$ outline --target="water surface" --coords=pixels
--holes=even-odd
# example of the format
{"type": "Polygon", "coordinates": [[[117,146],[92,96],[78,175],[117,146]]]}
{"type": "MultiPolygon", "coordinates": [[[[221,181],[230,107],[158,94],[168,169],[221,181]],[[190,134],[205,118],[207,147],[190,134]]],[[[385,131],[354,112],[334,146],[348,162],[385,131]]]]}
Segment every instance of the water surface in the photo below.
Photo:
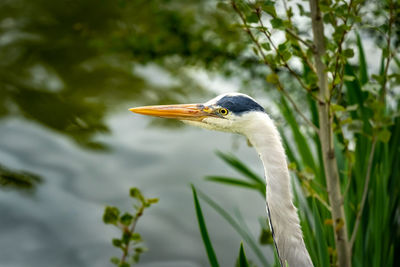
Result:
{"type": "MultiPolygon", "coordinates": [[[[216,150],[233,151],[262,174],[262,169],[255,151],[245,145],[245,140],[226,133],[213,132],[189,127],[174,129],[154,127],[149,126],[149,119],[131,114],[124,107],[105,121],[113,134],[99,135],[95,138],[110,147],[109,152],[101,152],[84,149],[68,138],[30,121],[18,118],[3,119],[0,124],[0,162],[11,168],[29,170],[43,177],[44,182],[38,186],[35,194],[24,194],[14,191],[1,191],[0,196],[0,265],[13,267],[24,266],[109,266],[109,257],[121,255],[111,244],[111,239],[119,234],[112,227],[103,224],[101,218],[105,205],[115,205],[125,210],[130,210],[131,200],[128,195],[129,188],[133,186],[139,187],[147,197],[159,197],[160,202],[149,209],[140,220],[137,229],[141,234],[150,250],[144,254],[139,266],[207,266],[208,262],[198,229],[189,184],[193,183],[231,211],[239,209],[253,233],[258,236],[258,217],[264,214],[264,202],[258,195],[245,190],[212,184],[203,180],[204,175],[235,175],[214,153],[216,150]]],[[[210,234],[222,266],[233,266],[241,239],[231,227],[204,203],[203,207],[210,234]]],[[[248,255],[257,262],[250,250],[248,255]]]]}

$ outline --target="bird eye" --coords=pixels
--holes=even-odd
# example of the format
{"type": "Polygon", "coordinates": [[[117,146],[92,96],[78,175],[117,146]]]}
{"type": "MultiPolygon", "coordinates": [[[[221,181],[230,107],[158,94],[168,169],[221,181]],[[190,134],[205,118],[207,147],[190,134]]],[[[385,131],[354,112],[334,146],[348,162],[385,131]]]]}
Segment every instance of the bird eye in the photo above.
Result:
{"type": "Polygon", "coordinates": [[[220,108],[218,111],[220,114],[224,116],[228,114],[229,113],[227,109],[225,108],[220,108]]]}

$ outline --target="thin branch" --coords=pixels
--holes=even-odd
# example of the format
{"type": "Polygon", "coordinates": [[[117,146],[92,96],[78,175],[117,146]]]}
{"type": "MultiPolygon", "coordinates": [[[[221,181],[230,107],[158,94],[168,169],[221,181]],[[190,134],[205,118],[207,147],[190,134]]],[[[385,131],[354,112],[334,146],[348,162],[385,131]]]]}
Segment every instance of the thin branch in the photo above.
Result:
{"type": "Polygon", "coordinates": [[[382,86],[382,92],[381,99],[383,103],[385,101],[386,93],[386,84],[388,79],[387,78],[387,74],[388,72],[391,59],[391,48],[390,50],[391,44],[391,35],[392,25],[394,21],[395,17],[394,19],[393,10],[394,8],[392,0],[390,0],[389,3],[389,13],[390,11],[388,34],[386,40],[387,38],[387,50],[388,54],[387,59],[385,66],[384,73],[384,80],[382,86]]]}
{"type": "Polygon", "coordinates": [[[280,80],[278,84],[279,89],[283,92],[285,96],[289,101],[298,114],[302,117],[305,122],[313,128],[315,132],[319,135],[320,131],[318,127],[307,118],[300,110],[294,101],[290,96],[288,92],[285,90],[280,82],[280,80]]]}
{"type": "Polygon", "coordinates": [[[287,2],[286,0],[282,0],[283,5],[287,16],[288,20],[290,24],[291,25],[292,25],[291,16],[290,18],[287,6],[287,2]]]}
{"type": "Polygon", "coordinates": [[[266,37],[273,48],[282,61],[284,66],[292,75],[299,83],[301,87],[303,87],[310,95],[313,99],[319,103],[323,102],[319,97],[311,93],[311,88],[310,88],[305,84],[304,83],[298,74],[289,66],[287,62],[283,57],[283,56],[279,51],[273,41],[271,37],[271,34],[264,25],[262,21],[261,12],[260,8],[256,8],[256,14],[257,14],[260,25],[261,25],[260,30],[266,37]]]}
{"type": "MultiPolygon", "coordinates": [[[[286,27],[285,31],[291,35],[296,39],[302,43],[307,47],[313,50],[316,48],[311,44],[304,41],[303,39],[290,29],[286,27]]],[[[315,73],[316,73],[316,71],[312,63],[311,63],[306,55],[300,45],[299,44],[299,48],[301,53],[302,58],[306,63],[311,70],[315,73]]],[[[291,28],[293,28],[293,24],[290,15],[289,17],[289,12],[287,6],[287,2],[286,0],[282,0],[285,11],[291,28]]]]}
{"type": "Polygon", "coordinates": [[[284,30],[297,40],[301,42],[303,44],[309,48],[313,50],[315,49],[315,46],[312,44],[308,43],[299,36],[294,32],[290,29],[287,28],[284,30]]]}
{"type": "Polygon", "coordinates": [[[365,204],[367,195],[368,193],[369,183],[371,175],[372,164],[376,145],[376,140],[374,137],[372,144],[371,150],[368,161],[368,164],[363,193],[360,205],[360,208],[357,214],[355,223],[354,227],[349,244],[350,248],[350,252],[354,244],[356,235],[358,230],[365,204]]]}
{"type": "Polygon", "coordinates": [[[327,202],[321,197],[311,185],[311,183],[312,183],[319,187],[322,191],[326,192],[326,189],[319,184],[313,180],[308,179],[304,177],[301,172],[296,169],[295,168],[294,172],[302,184],[304,186],[305,186],[311,196],[316,198],[317,200],[321,202],[322,205],[326,207],[327,210],[331,212],[331,208],[327,202]]]}
{"type": "MultiPolygon", "coordinates": [[[[249,26],[247,23],[245,18],[243,14],[238,8],[235,2],[231,0],[231,4],[236,13],[239,15],[242,21],[245,28],[245,30],[249,35],[251,39],[255,44],[261,55],[263,59],[263,62],[268,66],[269,66],[272,71],[275,72],[274,69],[266,59],[265,55],[260,44],[254,35],[251,31],[249,26]]],[[[278,89],[282,91],[285,95],[294,108],[304,120],[307,124],[308,124],[315,130],[317,134],[319,133],[319,129],[302,113],[288,93],[284,88],[278,78],[278,82],[277,85],[278,89]]]]}
{"type": "Polygon", "coordinates": [[[265,61],[265,55],[263,51],[261,46],[256,38],[252,32],[248,24],[247,23],[246,19],[244,16],[244,15],[239,9],[234,1],[231,1],[231,4],[236,13],[239,15],[242,21],[245,28],[245,30],[249,35],[249,36],[253,42],[256,46],[263,58],[263,61],[269,66],[271,65],[265,61]]]}
{"type": "Polygon", "coordinates": [[[338,258],[338,265],[342,267],[351,267],[351,260],[348,239],[346,220],[340,187],[340,181],[338,168],[334,150],[333,131],[330,109],[330,105],[331,93],[329,89],[327,72],[326,71],[326,66],[322,60],[322,58],[326,53],[324,28],[323,15],[319,6],[320,0],[309,0],[311,15],[311,22],[315,47],[314,54],[314,61],[317,72],[319,91],[319,97],[326,102],[318,105],[318,110],[320,131],[319,138],[320,139],[327,187],[329,200],[332,210],[332,218],[334,225],[334,231],[336,250],[338,258]]]}
{"type": "MultiPolygon", "coordinates": [[[[134,219],[130,228],[126,226],[123,227],[123,231],[128,233],[133,234],[135,231],[136,226],[139,218],[143,215],[144,208],[145,208],[143,204],[142,204],[139,209],[134,219]]],[[[129,241],[123,248],[123,254],[121,258],[121,263],[123,263],[126,261],[126,257],[127,257],[129,253],[130,243],[129,241]]]]}
{"type": "Polygon", "coordinates": [[[309,89],[303,82],[299,76],[287,63],[283,56],[279,51],[275,45],[272,40],[271,35],[268,31],[267,33],[266,27],[264,27],[261,17],[261,13],[259,8],[257,8],[256,11],[256,13],[258,17],[259,22],[261,26],[261,32],[265,35],[269,42],[271,44],[275,51],[281,59],[283,63],[285,68],[287,68],[290,73],[294,76],[299,83],[306,91],[310,91],[310,87],[309,89]]]}
{"type": "MultiPolygon", "coordinates": [[[[337,77],[339,66],[339,62],[342,50],[342,45],[344,41],[345,37],[348,32],[351,29],[348,30],[344,30],[338,45],[338,50],[336,51],[335,68],[333,73],[332,88],[330,89],[333,89],[335,85],[336,75],[337,77]]],[[[344,20],[343,23],[343,24],[347,26],[347,20],[352,8],[353,0],[350,0],[347,10],[347,15],[344,20]]],[[[340,83],[340,86],[338,92],[340,92],[342,88],[343,82],[342,80],[340,83]]],[[[342,74],[343,74],[343,64],[341,67],[341,71],[339,75],[342,74]]],[[[350,25],[350,28],[353,26],[351,25],[350,25]]],[[[343,75],[340,76],[343,77],[343,75]]]]}
{"type": "Polygon", "coordinates": [[[311,196],[315,197],[318,201],[319,200],[322,205],[330,212],[332,211],[331,207],[327,204],[327,202],[320,197],[317,193],[316,193],[311,196]]]}

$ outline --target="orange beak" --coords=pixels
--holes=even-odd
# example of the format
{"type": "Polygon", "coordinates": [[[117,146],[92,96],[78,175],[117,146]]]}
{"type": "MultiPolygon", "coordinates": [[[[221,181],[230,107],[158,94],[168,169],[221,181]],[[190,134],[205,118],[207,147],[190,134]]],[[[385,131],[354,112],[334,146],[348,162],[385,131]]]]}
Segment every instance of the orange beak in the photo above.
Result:
{"type": "Polygon", "coordinates": [[[169,118],[183,120],[188,120],[201,121],[204,117],[212,116],[211,109],[200,104],[179,104],[175,105],[167,105],[147,106],[132,108],[128,110],[139,114],[160,117],[165,118],[169,118]]]}

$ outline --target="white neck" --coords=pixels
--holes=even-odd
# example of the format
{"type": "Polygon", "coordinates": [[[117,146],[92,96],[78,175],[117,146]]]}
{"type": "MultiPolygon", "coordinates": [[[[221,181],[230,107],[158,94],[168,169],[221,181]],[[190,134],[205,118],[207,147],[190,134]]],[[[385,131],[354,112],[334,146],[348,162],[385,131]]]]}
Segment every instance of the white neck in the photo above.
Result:
{"type": "Polygon", "coordinates": [[[267,114],[259,112],[256,116],[258,117],[247,121],[244,134],[248,138],[259,154],[264,166],[266,182],[267,186],[266,190],[267,194],[267,210],[270,220],[271,227],[274,232],[274,239],[280,259],[284,267],[288,263],[290,267],[294,266],[299,267],[308,267],[313,266],[309,255],[304,243],[297,210],[292,202],[290,179],[285,153],[281,142],[279,133],[274,124],[267,114]]]}

